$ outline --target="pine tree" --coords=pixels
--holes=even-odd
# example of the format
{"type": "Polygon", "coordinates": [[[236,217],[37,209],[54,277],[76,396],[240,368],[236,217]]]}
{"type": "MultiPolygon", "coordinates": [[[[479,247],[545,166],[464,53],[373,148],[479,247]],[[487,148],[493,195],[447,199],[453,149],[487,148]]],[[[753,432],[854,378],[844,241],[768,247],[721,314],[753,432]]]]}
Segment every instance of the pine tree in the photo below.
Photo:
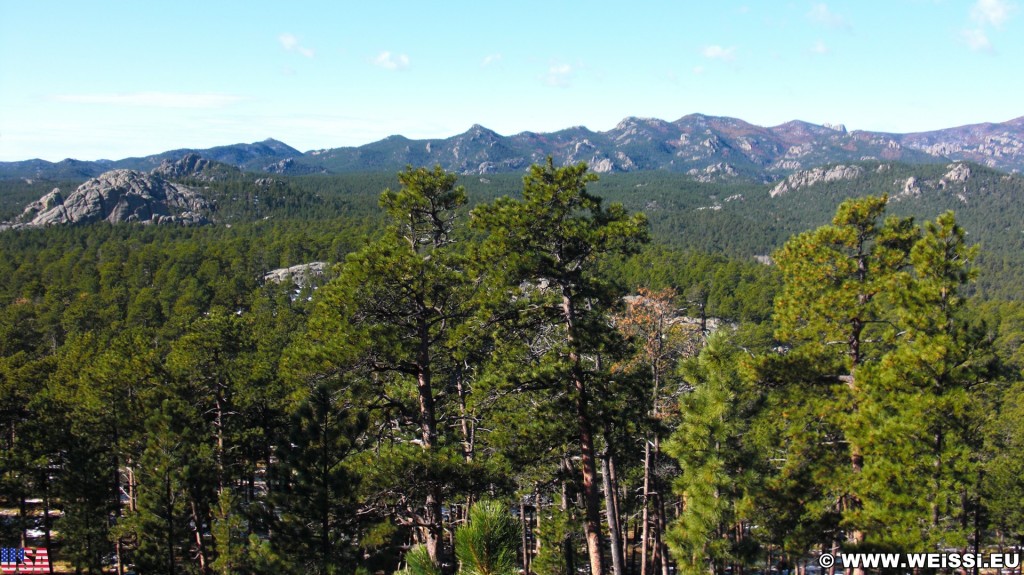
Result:
{"type": "Polygon", "coordinates": [[[645,371],[649,373],[649,394],[651,429],[643,440],[644,446],[641,525],[641,575],[648,574],[652,558],[664,574],[668,569],[667,547],[664,535],[668,522],[664,512],[665,500],[660,477],[652,471],[660,466],[661,442],[666,433],[667,406],[675,403],[676,398],[668,383],[669,376],[680,358],[696,353],[703,340],[706,323],[702,314],[701,326],[695,329],[677,320],[677,294],[673,288],[665,288],[657,293],[641,287],[637,294],[627,299],[626,310],[615,319],[618,329],[626,335],[634,338],[637,349],[636,355],[623,366],[626,370],[645,371]],[[653,557],[649,557],[649,550],[654,550],[653,557]]]}
{"type": "Polygon", "coordinates": [[[879,225],[886,203],[885,197],[850,200],[841,205],[832,224],[793,238],[776,255],[785,283],[776,304],[777,336],[792,347],[786,354],[764,361],[760,374],[763,381],[774,389],[784,463],[777,477],[803,478],[804,528],[834,516],[838,525],[817,527],[835,535],[845,533],[850,546],[929,546],[964,543],[963,534],[955,535],[952,528],[964,511],[959,498],[967,491],[978,491],[970,453],[980,440],[970,421],[977,418],[970,388],[985,380],[989,360],[978,333],[967,328],[960,316],[963,301],[958,291],[971,278],[970,261],[973,255],[951,213],[941,216],[923,233],[908,219],[889,218],[879,225]],[[845,459],[850,473],[838,474],[833,471],[845,459]]]}
{"type": "Polygon", "coordinates": [[[272,501],[275,513],[279,518],[274,527],[273,547],[280,556],[289,558],[296,572],[324,575],[351,569],[357,525],[354,520],[358,477],[350,468],[350,456],[359,446],[358,441],[367,424],[365,413],[353,406],[348,391],[335,380],[319,384],[310,391],[293,416],[290,432],[279,448],[278,461],[272,471],[272,501]]]}
{"type": "MultiPolygon", "coordinates": [[[[389,216],[390,225],[384,236],[348,258],[337,280],[320,290],[317,307],[299,351],[306,373],[358,372],[372,385],[366,385],[366,404],[379,406],[378,414],[389,421],[381,427],[399,429],[414,423],[421,462],[410,462],[401,448],[394,448],[395,461],[411,463],[422,470],[440,470],[448,467],[444,429],[438,422],[452,404],[439,402],[454,395],[440,393],[456,367],[453,336],[458,325],[470,314],[467,307],[472,291],[466,260],[458,251],[456,223],[459,209],[466,203],[466,196],[456,177],[437,167],[432,170],[409,168],[399,175],[400,191],[385,190],[379,202],[389,216]]],[[[451,482],[451,477],[429,476],[422,506],[408,521],[417,526],[432,560],[439,563],[444,529],[442,513],[444,487],[451,482]]],[[[391,441],[384,451],[393,449],[391,441]]]]}
{"type": "Polygon", "coordinates": [[[595,575],[604,573],[600,509],[600,491],[596,471],[595,431],[601,428],[594,421],[594,399],[607,379],[607,365],[602,366],[597,357],[612,337],[612,330],[605,315],[617,301],[617,294],[598,278],[597,265],[603,258],[635,251],[647,238],[646,219],[641,215],[629,216],[621,205],[602,206],[599,198],[587,192],[586,186],[597,178],[588,172],[585,164],[555,168],[550,157],[544,166],[533,165],[524,179],[523,200],[502,198],[489,205],[479,206],[472,214],[474,225],[488,234],[481,256],[493,264],[492,271],[511,290],[522,309],[528,308],[534,324],[554,328],[554,344],[538,361],[547,364],[545,376],[562,383],[562,391],[570,397],[581,457],[581,473],[585,515],[584,525],[591,570],[595,575]]]}
{"type": "Polygon", "coordinates": [[[459,575],[512,575],[518,572],[517,551],[521,526],[509,512],[507,506],[495,501],[481,501],[474,504],[470,510],[468,523],[460,527],[455,534],[455,550],[459,565],[459,575]]]}
{"type": "Polygon", "coordinates": [[[141,570],[168,573],[202,573],[207,571],[209,554],[203,536],[215,497],[216,485],[216,466],[211,446],[204,436],[201,416],[194,407],[179,399],[165,399],[146,423],[147,441],[139,466],[139,492],[138,511],[128,518],[138,540],[137,564],[141,570]]]}
{"type": "Polygon", "coordinates": [[[216,556],[210,566],[212,571],[221,575],[232,575],[251,572],[248,549],[249,542],[245,532],[245,525],[238,499],[233,493],[231,489],[224,489],[219,494],[213,516],[211,531],[214,543],[214,549],[216,556]]]}
{"type": "Polygon", "coordinates": [[[684,380],[692,390],[679,399],[680,422],[665,445],[665,451],[678,460],[682,472],[672,488],[684,501],[681,516],[673,526],[670,538],[682,572],[695,575],[709,572],[722,573],[728,565],[752,566],[757,546],[748,532],[754,518],[756,503],[763,495],[762,483],[766,468],[752,429],[763,407],[761,393],[742,376],[739,364],[743,353],[731,340],[735,334],[722,331],[712,335],[698,357],[684,362],[681,367],[684,380]]]}
{"type": "Polygon", "coordinates": [[[985,417],[977,390],[992,374],[992,357],[984,332],[972,327],[965,316],[963,289],[977,274],[971,263],[979,250],[967,247],[965,234],[950,211],[925,224],[925,233],[910,250],[911,269],[894,277],[896,320],[902,331],[898,346],[864,372],[873,384],[864,401],[865,425],[856,433],[874,457],[866,463],[861,491],[865,494],[864,523],[873,523],[873,531],[885,534],[879,538],[905,548],[965,547],[969,531],[961,498],[964,493],[977,502],[981,461],[976,456],[982,449],[981,423],[985,417]]]}

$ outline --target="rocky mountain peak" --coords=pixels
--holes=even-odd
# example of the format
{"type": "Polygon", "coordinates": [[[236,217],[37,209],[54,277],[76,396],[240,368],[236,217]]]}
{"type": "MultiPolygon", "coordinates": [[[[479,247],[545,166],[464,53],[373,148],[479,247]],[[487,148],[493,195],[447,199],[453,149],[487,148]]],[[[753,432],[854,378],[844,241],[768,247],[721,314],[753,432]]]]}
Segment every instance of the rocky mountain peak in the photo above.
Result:
{"type": "Polygon", "coordinates": [[[27,227],[40,227],[65,224],[81,224],[103,221],[114,223],[122,222],[199,224],[205,222],[205,214],[209,209],[209,204],[198,192],[186,186],[169,182],[160,176],[132,170],[121,169],[107,172],[85,182],[65,198],[59,189],[55,189],[38,200],[28,205],[18,219],[3,226],[8,228],[27,227]]]}
{"type": "Polygon", "coordinates": [[[501,139],[503,137],[493,131],[479,124],[473,124],[463,135],[463,137],[473,140],[482,140],[489,141],[501,139]]]}
{"type": "Polygon", "coordinates": [[[294,174],[300,173],[399,170],[408,165],[439,165],[460,173],[518,172],[550,155],[559,164],[587,161],[595,171],[665,170],[705,178],[719,166],[730,165],[740,179],[774,183],[797,171],[816,167],[876,160],[905,163],[938,164],[966,161],[1009,172],[1024,171],[1024,117],[1001,123],[984,123],[910,134],[900,134],[857,130],[849,132],[843,124],[816,124],[796,120],[772,127],[758,126],[736,118],[690,114],[670,123],[656,118],[626,117],[609,131],[594,132],[580,126],[549,133],[524,132],[505,137],[477,123],[463,133],[445,139],[417,140],[396,136],[361,146],[318,150],[304,154],[274,139],[199,150],[183,149],[143,158],[129,158],[112,162],[47,162],[40,160],[0,163],[0,178],[80,179],[94,177],[114,167],[151,170],[166,160],[173,166],[191,152],[202,158],[187,157],[186,165],[158,168],[157,175],[171,179],[208,170],[199,160],[206,159],[254,171],[294,174]]]}
{"type": "Polygon", "coordinates": [[[150,174],[166,179],[176,179],[189,178],[207,181],[214,181],[225,177],[230,174],[237,174],[241,171],[231,166],[210,160],[195,153],[187,153],[181,159],[174,161],[166,159],[162,161],[160,165],[152,170],[150,174]]]}

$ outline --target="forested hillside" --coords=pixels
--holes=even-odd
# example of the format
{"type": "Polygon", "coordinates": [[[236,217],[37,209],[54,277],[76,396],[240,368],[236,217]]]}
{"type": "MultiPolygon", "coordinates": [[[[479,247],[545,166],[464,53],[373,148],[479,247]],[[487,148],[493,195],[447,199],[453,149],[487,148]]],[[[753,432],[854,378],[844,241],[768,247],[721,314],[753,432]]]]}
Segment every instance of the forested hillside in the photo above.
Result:
{"type": "MultiPolygon", "coordinates": [[[[218,177],[178,176],[177,181],[200,191],[210,205],[209,225],[95,224],[0,231],[0,541],[6,547],[45,546],[61,568],[81,573],[327,573],[602,574],[736,573],[800,567],[831,550],[991,550],[1024,542],[1022,335],[1021,179],[972,164],[916,166],[867,162],[834,178],[799,176],[787,185],[709,184],[663,172],[593,176],[584,164],[556,167],[550,160],[521,175],[464,176],[423,168],[388,174],[282,176],[219,171],[218,177]],[[326,270],[270,280],[269,271],[312,262],[327,262],[326,270]]],[[[82,180],[0,180],[0,220],[10,220],[53,187],[74,189],[82,180]]]]}

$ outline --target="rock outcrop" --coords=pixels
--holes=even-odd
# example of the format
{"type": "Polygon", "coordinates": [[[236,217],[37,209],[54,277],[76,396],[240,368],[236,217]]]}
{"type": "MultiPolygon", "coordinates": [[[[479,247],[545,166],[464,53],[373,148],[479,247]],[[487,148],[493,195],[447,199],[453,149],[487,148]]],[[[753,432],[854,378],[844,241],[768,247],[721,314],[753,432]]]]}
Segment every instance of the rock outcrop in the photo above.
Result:
{"type": "Polygon", "coordinates": [[[118,222],[199,224],[207,222],[205,216],[209,209],[209,204],[198,192],[186,186],[169,182],[161,177],[132,170],[113,170],[85,182],[65,198],[59,189],[55,189],[38,200],[28,205],[20,216],[13,222],[6,224],[6,228],[33,227],[43,227],[52,225],[83,224],[103,221],[114,223],[118,222]]]}
{"type": "Polygon", "coordinates": [[[710,165],[702,169],[694,168],[687,171],[688,175],[693,177],[697,181],[707,183],[724,180],[738,176],[738,172],[729,163],[719,163],[710,165]]]}
{"type": "Polygon", "coordinates": [[[962,163],[955,163],[948,166],[947,165],[948,171],[942,179],[948,182],[966,182],[971,176],[971,170],[969,166],[962,163]]]}
{"type": "Polygon", "coordinates": [[[188,178],[209,182],[224,179],[231,174],[240,174],[240,169],[207,159],[195,153],[188,153],[177,161],[163,160],[159,166],[151,171],[152,175],[171,180],[188,178]]]}
{"type": "Polygon", "coordinates": [[[264,275],[264,282],[281,283],[290,281],[300,288],[309,285],[314,277],[322,276],[328,265],[326,262],[318,261],[272,270],[264,275]]]}
{"type": "Polygon", "coordinates": [[[864,168],[857,166],[836,165],[832,167],[811,169],[794,173],[778,184],[770,192],[770,196],[774,198],[785,193],[814,185],[823,182],[829,182],[841,180],[850,180],[861,176],[864,172],[864,168]]]}

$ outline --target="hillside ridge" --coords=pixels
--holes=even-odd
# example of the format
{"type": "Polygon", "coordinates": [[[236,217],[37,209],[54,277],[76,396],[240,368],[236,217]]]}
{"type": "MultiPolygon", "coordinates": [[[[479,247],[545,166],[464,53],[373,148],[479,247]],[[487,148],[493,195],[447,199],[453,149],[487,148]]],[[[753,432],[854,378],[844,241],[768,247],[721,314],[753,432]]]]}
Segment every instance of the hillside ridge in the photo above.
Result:
{"type": "Polygon", "coordinates": [[[671,122],[656,118],[626,117],[610,130],[601,132],[578,126],[547,133],[524,131],[507,137],[476,123],[464,132],[450,137],[415,140],[397,134],[362,146],[300,151],[274,139],[202,149],[179,149],[144,157],[93,161],[67,159],[57,163],[38,159],[15,162],[0,162],[0,178],[70,179],[94,177],[112,169],[152,170],[161,164],[192,154],[246,171],[294,175],[321,173],[396,171],[408,165],[441,165],[444,169],[462,174],[487,174],[523,171],[530,165],[552,157],[557,165],[587,162],[593,171],[601,173],[661,170],[686,174],[699,181],[744,181],[766,183],[777,182],[798,171],[834,164],[870,161],[933,164],[968,161],[1013,174],[1024,170],[1024,116],[1000,123],[987,122],[930,131],[901,134],[847,129],[843,124],[817,124],[796,120],[770,127],[758,126],[740,119],[694,113],[671,122]]]}

